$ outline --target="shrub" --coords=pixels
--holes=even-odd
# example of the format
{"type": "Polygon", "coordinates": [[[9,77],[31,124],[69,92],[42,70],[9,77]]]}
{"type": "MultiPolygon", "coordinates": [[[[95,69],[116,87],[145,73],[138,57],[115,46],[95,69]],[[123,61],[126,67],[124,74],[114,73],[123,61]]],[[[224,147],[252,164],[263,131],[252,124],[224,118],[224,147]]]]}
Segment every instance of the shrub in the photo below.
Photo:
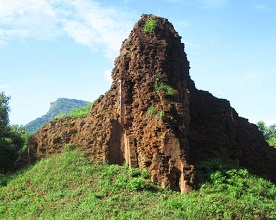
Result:
{"type": "Polygon", "coordinates": [[[267,141],[269,145],[274,147],[275,149],[276,147],[276,137],[271,137],[271,138],[267,140],[267,141]]]}
{"type": "Polygon", "coordinates": [[[166,115],[165,114],[164,111],[160,111],[159,113],[159,117],[162,118],[166,115]]]}
{"type": "Polygon", "coordinates": [[[151,115],[156,115],[157,111],[156,113],[156,110],[154,106],[150,106],[147,111],[147,113],[149,113],[151,115]]]}
{"type": "Polygon", "coordinates": [[[144,178],[138,177],[136,178],[130,179],[127,186],[127,189],[131,191],[138,191],[146,189],[146,180],[144,178]]]}
{"type": "Polygon", "coordinates": [[[150,175],[148,171],[144,169],[145,170],[141,170],[138,168],[133,168],[129,170],[129,173],[131,177],[127,182],[126,189],[128,189],[130,191],[135,191],[150,190],[155,189],[155,187],[153,183],[149,181],[150,177],[150,175]]]}
{"type": "Polygon", "coordinates": [[[157,25],[156,21],[154,19],[150,18],[146,21],[146,22],[143,29],[143,32],[147,34],[148,33],[152,33],[156,27],[157,25]]]}
{"type": "Polygon", "coordinates": [[[276,124],[270,125],[271,126],[266,126],[264,122],[263,121],[259,121],[257,124],[257,125],[259,129],[263,134],[265,139],[269,145],[275,148],[276,148],[276,124]]]}
{"type": "Polygon", "coordinates": [[[22,149],[26,143],[28,138],[26,135],[24,128],[19,126],[10,126],[9,123],[9,105],[8,107],[10,97],[7,97],[4,93],[0,93],[0,172],[6,172],[11,168],[12,168],[15,162],[19,156],[21,152],[22,149]]]}
{"type": "Polygon", "coordinates": [[[168,95],[174,95],[174,89],[170,86],[165,83],[158,83],[156,82],[154,86],[156,91],[159,92],[161,90],[165,91],[168,95]]]}

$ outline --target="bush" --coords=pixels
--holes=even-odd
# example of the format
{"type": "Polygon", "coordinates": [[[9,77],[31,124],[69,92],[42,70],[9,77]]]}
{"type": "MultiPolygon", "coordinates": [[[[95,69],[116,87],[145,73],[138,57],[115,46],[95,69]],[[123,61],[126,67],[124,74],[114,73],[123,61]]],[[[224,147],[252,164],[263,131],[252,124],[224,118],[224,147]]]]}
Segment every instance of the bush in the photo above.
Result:
{"type": "Polygon", "coordinates": [[[146,170],[141,170],[138,168],[133,168],[129,170],[129,173],[131,177],[128,181],[126,187],[129,191],[135,191],[150,190],[155,189],[155,187],[151,181],[150,183],[150,175],[148,171],[146,170]]]}
{"type": "Polygon", "coordinates": [[[155,107],[154,106],[150,106],[147,111],[147,113],[149,113],[151,115],[156,115],[157,112],[155,107]]]}
{"type": "Polygon", "coordinates": [[[12,167],[19,156],[21,152],[22,148],[23,148],[27,141],[27,136],[23,136],[26,134],[24,128],[19,126],[10,126],[9,123],[9,114],[8,116],[9,108],[8,104],[10,98],[4,95],[6,94],[2,93],[0,95],[0,172],[4,173],[5,172],[6,172],[12,167]]]}
{"type": "Polygon", "coordinates": [[[146,180],[144,178],[138,177],[139,178],[134,178],[129,180],[127,187],[128,190],[133,191],[138,191],[146,189],[146,180]]]}
{"type": "Polygon", "coordinates": [[[276,137],[271,137],[271,138],[267,140],[267,141],[269,145],[274,147],[275,149],[276,147],[276,137]]]}
{"type": "Polygon", "coordinates": [[[152,33],[156,27],[157,25],[156,21],[154,19],[150,18],[149,17],[149,21],[148,19],[145,24],[143,29],[143,33],[152,33]]]}
{"type": "Polygon", "coordinates": [[[164,83],[158,83],[156,82],[154,86],[155,86],[155,90],[158,92],[161,90],[165,91],[168,95],[174,95],[174,89],[170,86],[164,83]]]}
{"type": "Polygon", "coordinates": [[[31,135],[31,134],[26,133],[24,127],[18,126],[19,125],[15,125],[11,127],[10,127],[8,132],[4,138],[0,138],[0,172],[4,173],[10,170],[13,166],[16,161],[23,151],[27,148],[27,144],[28,140],[31,135]]]}
{"type": "Polygon", "coordinates": [[[265,139],[269,145],[275,148],[276,148],[276,124],[270,125],[271,126],[266,126],[264,122],[263,121],[259,121],[257,124],[257,125],[259,129],[263,134],[265,139]]]}
{"type": "Polygon", "coordinates": [[[14,164],[19,155],[18,152],[21,148],[21,146],[16,144],[13,139],[6,137],[8,138],[1,138],[0,141],[0,172],[4,173],[8,171],[14,164]]]}

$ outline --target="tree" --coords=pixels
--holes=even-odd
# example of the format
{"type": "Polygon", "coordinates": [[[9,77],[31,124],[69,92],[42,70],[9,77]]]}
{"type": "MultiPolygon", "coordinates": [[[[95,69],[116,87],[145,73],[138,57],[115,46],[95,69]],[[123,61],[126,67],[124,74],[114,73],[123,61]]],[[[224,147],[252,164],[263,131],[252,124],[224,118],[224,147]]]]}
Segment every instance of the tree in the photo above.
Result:
{"type": "Polygon", "coordinates": [[[9,123],[9,119],[8,115],[9,109],[8,105],[10,97],[5,96],[4,92],[0,93],[0,138],[2,138],[6,135],[8,128],[9,123]]]}
{"type": "Polygon", "coordinates": [[[270,125],[271,126],[266,126],[264,122],[262,121],[261,121],[257,123],[257,125],[260,131],[262,132],[264,136],[266,141],[267,141],[269,145],[275,148],[276,148],[276,124],[270,125]]]}
{"type": "Polygon", "coordinates": [[[1,93],[0,94],[0,172],[7,172],[14,164],[19,155],[20,150],[21,150],[24,145],[25,142],[22,131],[18,126],[10,126],[9,123],[9,105],[8,107],[10,97],[6,96],[3,92],[1,93]]]}

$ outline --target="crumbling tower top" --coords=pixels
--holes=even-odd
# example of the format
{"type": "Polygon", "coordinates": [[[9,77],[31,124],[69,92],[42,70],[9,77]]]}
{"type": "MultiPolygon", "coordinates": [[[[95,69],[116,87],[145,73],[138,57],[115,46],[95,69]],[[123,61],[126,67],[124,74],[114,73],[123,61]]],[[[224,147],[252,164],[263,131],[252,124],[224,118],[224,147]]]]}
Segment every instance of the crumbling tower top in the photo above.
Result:
{"type": "Polygon", "coordinates": [[[115,66],[112,73],[112,77],[114,81],[123,80],[132,77],[134,81],[142,81],[146,80],[150,77],[158,76],[162,80],[169,83],[173,87],[181,82],[185,82],[190,88],[194,88],[194,84],[191,80],[189,74],[189,63],[185,52],[184,51],[184,44],[181,42],[181,38],[175,30],[172,24],[166,19],[152,15],[144,14],[141,18],[135,25],[128,38],[123,43],[120,52],[120,56],[115,61],[115,66]],[[115,68],[123,63],[123,68],[115,68]]]}

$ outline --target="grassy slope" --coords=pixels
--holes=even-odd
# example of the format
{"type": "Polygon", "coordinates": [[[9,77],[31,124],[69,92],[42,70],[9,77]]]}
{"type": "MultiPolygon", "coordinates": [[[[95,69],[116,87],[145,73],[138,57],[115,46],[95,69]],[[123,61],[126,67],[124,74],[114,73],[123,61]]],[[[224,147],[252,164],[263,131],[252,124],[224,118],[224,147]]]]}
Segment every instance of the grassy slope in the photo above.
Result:
{"type": "Polygon", "coordinates": [[[32,167],[18,174],[9,177],[7,185],[0,187],[0,219],[261,219],[276,218],[275,202],[276,194],[276,186],[265,180],[252,176],[245,170],[238,170],[218,171],[211,174],[211,179],[198,190],[188,195],[183,195],[179,193],[160,189],[148,181],[149,175],[136,169],[131,170],[125,166],[109,165],[91,165],[80,152],[68,150],[61,155],[42,160],[32,167]]]}

